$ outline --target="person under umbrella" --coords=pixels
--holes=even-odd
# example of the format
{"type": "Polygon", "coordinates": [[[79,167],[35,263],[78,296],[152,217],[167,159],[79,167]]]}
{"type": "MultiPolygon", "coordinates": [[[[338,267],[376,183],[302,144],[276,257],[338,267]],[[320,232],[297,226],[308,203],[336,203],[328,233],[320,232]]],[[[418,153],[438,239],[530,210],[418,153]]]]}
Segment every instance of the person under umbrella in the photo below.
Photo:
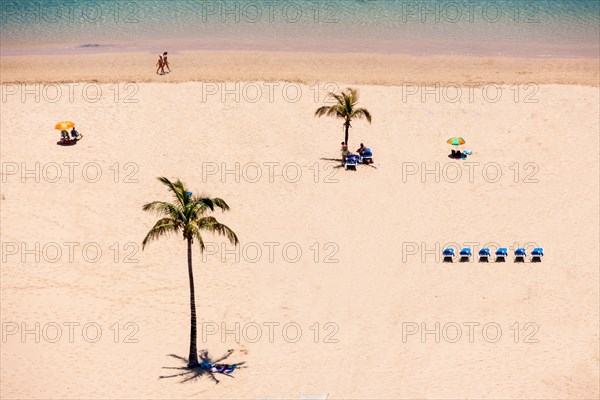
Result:
{"type": "MultiPolygon", "coordinates": [[[[447,143],[453,145],[453,146],[457,146],[461,145],[465,143],[465,140],[461,137],[454,137],[447,140],[447,143]]],[[[456,151],[452,149],[452,153],[448,156],[451,158],[455,158],[460,159],[462,156],[460,150],[456,151]]]]}

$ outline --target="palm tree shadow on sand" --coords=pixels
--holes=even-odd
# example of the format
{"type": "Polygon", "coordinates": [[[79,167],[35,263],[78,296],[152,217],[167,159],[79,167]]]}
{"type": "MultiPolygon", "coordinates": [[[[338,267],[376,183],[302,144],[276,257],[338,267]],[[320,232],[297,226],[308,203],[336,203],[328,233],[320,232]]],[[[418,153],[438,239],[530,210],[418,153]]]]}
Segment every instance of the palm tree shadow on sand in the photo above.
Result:
{"type": "MultiPolygon", "coordinates": [[[[333,167],[335,169],[339,168],[343,168],[342,161],[342,159],[340,158],[338,159],[334,158],[330,158],[322,157],[319,159],[326,161],[333,161],[338,162],[341,164],[333,167]]],[[[362,163],[359,165],[363,166],[367,166],[372,168],[377,169],[377,167],[371,164],[364,164],[362,163]]]]}
{"type": "Polygon", "coordinates": [[[232,349],[222,356],[214,360],[210,358],[207,350],[202,350],[200,354],[201,363],[193,367],[188,366],[188,359],[175,354],[167,355],[183,362],[185,366],[176,367],[167,366],[162,369],[168,369],[179,370],[183,372],[170,375],[163,375],[159,376],[159,379],[173,378],[180,378],[179,384],[196,379],[200,379],[205,376],[211,378],[217,385],[220,381],[215,375],[223,375],[232,378],[236,378],[231,375],[234,369],[246,368],[245,366],[241,366],[246,362],[242,362],[231,364],[221,364],[220,362],[228,358],[233,353],[232,349]],[[217,371],[214,371],[210,366],[214,366],[217,371]],[[229,373],[219,371],[225,371],[229,369],[229,373]]]}

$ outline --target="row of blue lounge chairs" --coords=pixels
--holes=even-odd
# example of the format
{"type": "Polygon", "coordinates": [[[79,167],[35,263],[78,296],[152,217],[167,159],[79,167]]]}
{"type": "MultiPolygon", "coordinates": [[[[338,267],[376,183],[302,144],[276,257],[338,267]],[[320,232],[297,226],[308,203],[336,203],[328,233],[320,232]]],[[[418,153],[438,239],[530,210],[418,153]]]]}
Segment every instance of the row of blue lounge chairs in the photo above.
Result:
{"type": "MultiPolygon", "coordinates": [[[[517,248],[514,252],[514,262],[525,262],[527,255],[527,250],[524,248],[517,248]]],[[[495,255],[495,262],[505,262],[508,255],[508,249],[501,247],[496,250],[495,255]]],[[[471,248],[465,247],[459,252],[460,262],[470,262],[472,255],[471,248]]],[[[544,254],[543,248],[534,248],[531,254],[530,262],[540,262],[544,254]]],[[[483,248],[478,251],[479,262],[488,262],[491,257],[491,253],[489,248],[483,248]]],[[[455,255],[455,248],[445,248],[443,251],[444,262],[453,262],[455,255]]]]}
{"type": "Polygon", "coordinates": [[[372,163],[373,157],[371,149],[367,148],[362,154],[350,154],[346,156],[344,163],[344,167],[346,170],[351,169],[356,170],[359,163],[372,163]]]}

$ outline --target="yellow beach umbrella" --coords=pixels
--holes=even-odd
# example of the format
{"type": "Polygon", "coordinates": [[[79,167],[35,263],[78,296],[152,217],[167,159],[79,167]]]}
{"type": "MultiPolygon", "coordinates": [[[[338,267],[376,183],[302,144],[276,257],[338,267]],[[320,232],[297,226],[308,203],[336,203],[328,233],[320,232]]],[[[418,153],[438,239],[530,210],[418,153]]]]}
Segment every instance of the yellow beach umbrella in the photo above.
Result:
{"type": "Polygon", "coordinates": [[[70,128],[72,128],[76,125],[73,122],[69,121],[63,121],[61,122],[60,122],[55,125],[55,129],[60,130],[66,130],[70,128]]]}

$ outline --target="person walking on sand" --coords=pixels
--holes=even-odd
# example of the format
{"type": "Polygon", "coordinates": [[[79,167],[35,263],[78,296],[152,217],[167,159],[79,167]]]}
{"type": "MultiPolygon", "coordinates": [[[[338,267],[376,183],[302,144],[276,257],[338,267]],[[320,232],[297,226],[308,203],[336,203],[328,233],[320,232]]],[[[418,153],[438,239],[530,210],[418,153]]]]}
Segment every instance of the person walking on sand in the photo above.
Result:
{"type": "Polygon", "coordinates": [[[167,52],[164,52],[163,55],[163,74],[164,72],[164,68],[165,66],[168,70],[168,72],[171,72],[169,64],[167,58],[167,52]]]}
{"type": "Polygon", "coordinates": [[[159,57],[158,61],[156,65],[158,67],[156,72],[158,75],[160,70],[161,71],[160,75],[164,75],[164,61],[162,55],[159,55],[159,57]]]}

